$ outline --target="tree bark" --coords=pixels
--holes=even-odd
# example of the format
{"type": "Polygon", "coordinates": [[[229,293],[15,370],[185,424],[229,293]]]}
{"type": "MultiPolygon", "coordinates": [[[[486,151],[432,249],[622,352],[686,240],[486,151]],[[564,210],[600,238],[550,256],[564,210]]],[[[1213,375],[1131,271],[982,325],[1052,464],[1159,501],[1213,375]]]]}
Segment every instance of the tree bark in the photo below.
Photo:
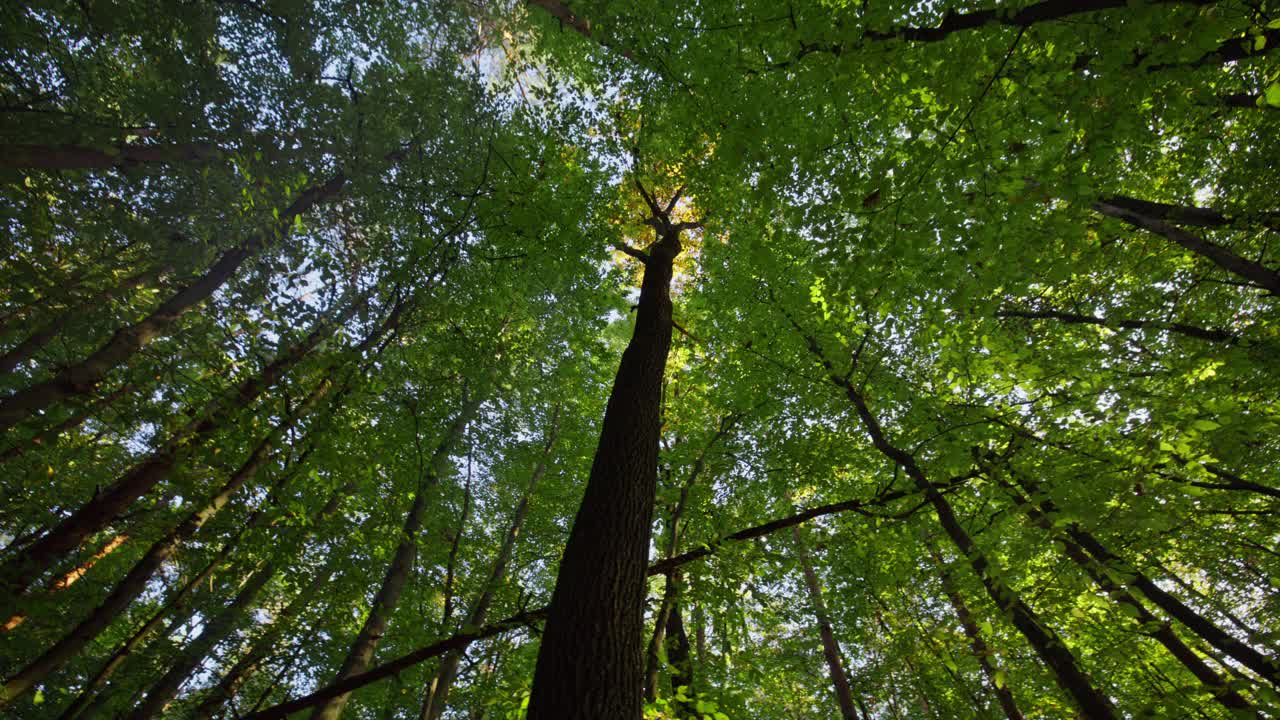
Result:
{"type": "Polygon", "coordinates": [[[1008,720],[1024,720],[1024,716],[1018,707],[1010,689],[991,660],[993,653],[982,636],[981,632],[942,558],[936,549],[931,544],[930,549],[933,561],[938,570],[943,590],[959,621],[982,671],[1008,720]]]}
{"type": "Polygon", "coordinates": [[[162,446],[103,491],[97,494],[40,539],[4,563],[0,570],[0,586],[11,597],[17,597],[59,556],[74,549],[91,534],[105,528],[132,504],[164,479],[179,462],[182,455],[197,447],[222,427],[235,411],[245,408],[282,377],[364,304],[363,299],[350,304],[336,319],[323,321],[303,340],[281,351],[277,358],[257,375],[246,380],[209,403],[183,427],[173,433],[162,446]]]}
{"type": "Polygon", "coordinates": [[[834,635],[828,612],[823,599],[820,581],[812,565],[812,560],[800,530],[800,526],[792,526],[792,538],[796,551],[797,561],[802,571],[806,587],[817,624],[825,658],[840,712],[844,720],[859,720],[851,687],[843,665],[840,647],[834,635]]]}
{"type": "Polygon", "coordinates": [[[680,234],[688,225],[671,223],[669,214],[641,189],[652,212],[658,238],[647,255],[633,334],[621,360],[604,416],[601,433],[582,502],[575,517],[561,562],[535,669],[527,720],[594,720],[598,718],[638,719],[642,714],[644,671],[641,642],[646,569],[656,484],[662,382],[673,330],[670,288],[673,261],[681,250],[680,234]]]}
{"type": "Polygon", "coordinates": [[[665,638],[666,653],[670,670],[671,696],[674,700],[673,708],[679,717],[694,717],[698,715],[696,707],[693,666],[689,640],[683,621],[680,598],[683,585],[681,574],[677,570],[670,577],[674,597],[667,618],[665,638]],[[679,690],[685,688],[684,694],[679,690]]]}
{"type": "Polygon", "coordinates": [[[44,408],[70,397],[89,395],[111,370],[125,363],[139,350],[164,333],[183,315],[204,301],[231,279],[245,262],[278,236],[287,235],[296,219],[317,205],[329,202],[338,197],[346,183],[346,176],[339,174],[324,183],[306,189],[284,210],[269,232],[256,235],[224,253],[203,275],[179,290],[144,318],[115,332],[111,339],[81,362],[58,370],[52,378],[17,392],[0,402],[0,431],[8,430],[44,408]]]}
{"type": "Polygon", "coordinates": [[[1280,295],[1280,273],[1261,264],[1244,258],[1225,248],[1163,221],[1145,215],[1130,209],[1100,201],[1093,203],[1093,209],[1101,214],[1118,219],[1131,226],[1157,234],[1195,254],[1205,258],[1222,268],[1276,295],[1280,295]]]}
{"type": "MultiPolygon", "coordinates": [[[[543,447],[543,452],[517,505],[484,589],[471,609],[466,622],[467,627],[481,627],[486,621],[494,598],[504,580],[524,522],[527,516],[529,503],[539,483],[545,475],[547,466],[558,437],[558,409],[551,421],[543,447]]],[[[434,687],[423,707],[422,720],[439,720],[447,707],[448,699],[463,653],[460,649],[449,653],[442,658],[440,667],[436,674],[434,687]]]]}
{"type": "Polygon", "coordinates": [[[1153,638],[1163,646],[1197,678],[1220,704],[1247,717],[1256,717],[1256,712],[1250,703],[1237,692],[1231,689],[1226,680],[1219,675],[1174,633],[1169,623],[1156,617],[1122,585],[1111,578],[1105,569],[1087,555],[1083,548],[1070,537],[1060,537],[1042,503],[1036,505],[1007,481],[997,478],[1018,506],[1035,526],[1055,536],[1062,543],[1067,556],[1083,570],[1099,588],[1115,601],[1131,609],[1134,622],[1139,626],[1139,632],[1153,638]]]}
{"type": "Polygon", "coordinates": [[[932,507],[941,526],[962,556],[966,558],[990,597],[1003,612],[1008,613],[1012,622],[1052,673],[1057,683],[1073,700],[1086,716],[1100,720],[1112,720],[1118,717],[1108,697],[1096,688],[1060,636],[1040,619],[1038,615],[1015,591],[1000,579],[999,574],[990,572],[991,562],[960,523],[946,497],[931,483],[913,455],[892,444],[876,417],[870,410],[862,394],[849,378],[838,373],[813,336],[805,333],[793,320],[796,329],[807,342],[809,350],[819,361],[831,382],[843,391],[855,410],[874,447],[889,460],[901,467],[932,507]]]}
{"type": "MultiPolygon", "coordinates": [[[[429,493],[439,483],[439,478],[447,472],[451,455],[481,403],[478,394],[464,399],[462,407],[435,450],[427,472],[419,481],[417,491],[400,533],[400,540],[366,620],[348,652],[334,680],[339,682],[362,673],[368,668],[377,647],[388,626],[416,560],[417,546],[429,493]]],[[[329,699],[312,713],[311,720],[338,720],[349,698],[349,693],[344,693],[329,699]]]]}

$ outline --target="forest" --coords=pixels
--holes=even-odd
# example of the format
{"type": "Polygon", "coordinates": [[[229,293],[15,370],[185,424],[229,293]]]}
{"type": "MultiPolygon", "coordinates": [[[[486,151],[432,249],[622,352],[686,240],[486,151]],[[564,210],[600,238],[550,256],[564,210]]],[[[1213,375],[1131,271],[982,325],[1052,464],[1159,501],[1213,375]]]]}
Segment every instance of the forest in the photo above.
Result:
{"type": "Polygon", "coordinates": [[[1280,3],[1255,0],[26,0],[0,8],[0,715],[17,720],[338,720],[783,720],[1280,718],[1280,52],[1280,3]]]}

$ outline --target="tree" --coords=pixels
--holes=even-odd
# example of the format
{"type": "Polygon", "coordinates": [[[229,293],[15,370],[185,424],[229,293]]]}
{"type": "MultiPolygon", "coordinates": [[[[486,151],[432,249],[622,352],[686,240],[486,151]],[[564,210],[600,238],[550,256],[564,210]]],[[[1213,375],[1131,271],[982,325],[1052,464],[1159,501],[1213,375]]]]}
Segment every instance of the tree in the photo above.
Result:
{"type": "Polygon", "coordinates": [[[1277,276],[1280,16],[1271,4],[1223,0],[950,3],[711,0],[635,4],[562,0],[492,3],[283,0],[185,5],[132,0],[118,4],[49,2],[6,12],[0,31],[0,212],[8,240],[0,264],[0,658],[6,717],[234,718],[712,718],[1280,717],[1280,609],[1277,276]]]}

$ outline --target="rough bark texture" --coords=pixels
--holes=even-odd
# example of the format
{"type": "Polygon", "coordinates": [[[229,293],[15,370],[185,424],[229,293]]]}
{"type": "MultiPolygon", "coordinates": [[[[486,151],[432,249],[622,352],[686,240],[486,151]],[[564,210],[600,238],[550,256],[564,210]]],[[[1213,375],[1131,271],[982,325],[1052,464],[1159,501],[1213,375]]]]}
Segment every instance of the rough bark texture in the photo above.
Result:
{"type": "Polygon", "coordinates": [[[932,507],[940,524],[959,552],[965,558],[991,598],[1000,609],[1009,615],[1012,622],[1053,674],[1056,682],[1073,700],[1087,717],[1103,720],[1117,719],[1116,711],[1105,694],[1098,690],[1058,634],[1042,622],[1033,609],[1010,587],[988,570],[992,566],[985,553],[976,545],[957,517],[946,498],[935,485],[931,483],[913,455],[892,444],[859,390],[848,377],[838,373],[822,351],[816,339],[796,326],[832,383],[842,390],[852,405],[876,449],[905,472],[932,507]]]}
{"type": "Polygon", "coordinates": [[[272,386],[363,305],[362,301],[352,302],[336,319],[323,321],[301,341],[282,350],[275,360],[260,372],[213,400],[182,428],[171,435],[162,446],[107,488],[93,497],[42,537],[7,561],[0,570],[0,588],[14,598],[21,593],[60,556],[74,549],[89,536],[110,524],[134,502],[160,483],[179,462],[184,453],[189,452],[222,427],[235,412],[246,407],[272,386]]]}
{"type": "Polygon", "coordinates": [[[1248,701],[1228,686],[1226,681],[1176,635],[1168,623],[1156,617],[1128,590],[1109,576],[1105,569],[1088,556],[1082,547],[1069,537],[1062,537],[1057,533],[1043,506],[1034,504],[1009,483],[1002,480],[1002,484],[1034,525],[1056,536],[1068,557],[1083,569],[1095,584],[1117,602],[1130,608],[1133,618],[1141,633],[1150,636],[1163,646],[1192,673],[1221,704],[1245,717],[1257,715],[1248,701]]]}
{"type": "Polygon", "coordinates": [[[827,609],[823,599],[820,581],[813,567],[811,558],[799,526],[792,526],[792,538],[818,628],[824,655],[841,715],[846,720],[859,720],[851,687],[844,669],[840,648],[834,634],[827,609]]]}
{"type": "MultiPolygon", "coordinates": [[[[504,580],[524,522],[527,516],[529,503],[539,483],[544,476],[558,436],[558,414],[553,419],[544,444],[543,453],[534,469],[524,493],[517,505],[488,579],[481,594],[471,609],[466,622],[468,626],[479,627],[485,624],[494,598],[504,580]]],[[[438,720],[447,707],[448,699],[463,654],[460,650],[448,653],[443,657],[435,679],[435,685],[420,717],[424,720],[438,720]]]]}
{"type": "Polygon", "coordinates": [[[537,661],[527,718],[531,720],[595,720],[599,718],[638,719],[642,713],[644,672],[641,642],[647,559],[656,484],[662,381],[671,340],[672,308],[669,294],[673,259],[680,253],[682,225],[675,225],[647,194],[659,238],[647,255],[632,339],[623,354],[607,407],[587,486],[562,558],[537,661]]]}
{"type": "MultiPolygon", "coordinates": [[[[417,546],[428,497],[448,469],[450,458],[466,427],[478,409],[481,401],[477,395],[467,399],[434,452],[429,468],[419,483],[414,499],[401,530],[400,540],[366,620],[348,652],[335,678],[336,683],[367,671],[378,645],[388,626],[416,560],[417,546]]],[[[343,693],[329,699],[312,713],[311,720],[338,720],[349,698],[349,693],[343,693]]]]}
{"type": "Polygon", "coordinates": [[[226,252],[201,276],[178,291],[144,318],[115,332],[111,339],[81,362],[61,369],[51,378],[13,394],[0,402],[0,432],[11,428],[40,410],[69,397],[89,395],[111,370],[126,362],[139,350],[164,333],[183,315],[204,301],[232,278],[247,259],[255,255],[277,235],[286,235],[296,218],[318,205],[332,200],[338,196],[347,181],[344,175],[338,175],[325,183],[308,188],[289,207],[282,211],[276,225],[267,233],[255,236],[226,252]]]}
{"type": "Polygon", "coordinates": [[[1159,235],[1191,252],[1207,259],[1222,268],[1276,295],[1280,295],[1280,272],[1268,268],[1260,263],[1246,259],[1227,249],[1173,225],[1126,208],[1100,201],[1093,204],[1093,208],[1101,214],[1118,219],[1130,225],[1159,235]]]}

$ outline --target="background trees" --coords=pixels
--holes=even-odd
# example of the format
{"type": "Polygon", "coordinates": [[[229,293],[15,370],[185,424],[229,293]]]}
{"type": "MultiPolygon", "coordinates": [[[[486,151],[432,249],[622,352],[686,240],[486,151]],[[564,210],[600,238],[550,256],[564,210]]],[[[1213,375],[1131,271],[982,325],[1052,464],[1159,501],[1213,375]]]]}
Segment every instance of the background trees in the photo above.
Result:
{"type": "MultiPolygon", "coordinates": [[[[17,717],[270,716],[299,709],[371,717],[517,717],[534,695],[543,629],[556,656],[624,676],[616,712],[678,717],[1267,717],[1280,714],[1276,504],[1276,129],[1276,8],[1239,2],[1037,2],[998,7],[918,7],[907,3],[539,2],[521,4],[391,3],[38,4],[6,10],[0,32],[0,179],[8,249],[0,269],[0,460],[5,710],[17,717]],[[580,507],[612,390],[628,388],[649,425],[615,433],[647,447],[634,479],[580,507]],[[573,648],[600,631],[552,593],[557,584],[624,605],[628,624],[593,657],[573,648]],[[558,563],[573,534],[611,539],[633,524],[625,563],[600,539],[586,543],[594,561],[558,563]],[[653,365],[634,387],[617,365],[630,339],[650,334],[653,365]],[[669,307],[656,314],[638,289],[653,277],[655,252],[670,264],[669,307]],[[637,585],[648,531],[648,586],[637,585]],[[832,687],[838,660],[849,692],[832,687]]],[[[590,716],[599,682],[566,693],[542,687],[560,716],[590,716]]]]}

